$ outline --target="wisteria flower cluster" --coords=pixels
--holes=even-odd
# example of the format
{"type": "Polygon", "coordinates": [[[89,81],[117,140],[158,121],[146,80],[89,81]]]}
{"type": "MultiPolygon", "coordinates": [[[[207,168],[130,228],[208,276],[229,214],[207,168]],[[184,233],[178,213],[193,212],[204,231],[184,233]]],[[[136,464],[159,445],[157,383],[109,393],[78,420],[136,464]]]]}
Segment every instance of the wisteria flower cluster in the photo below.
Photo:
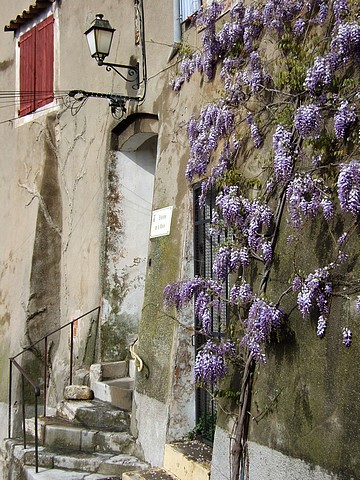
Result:
{"type": "Polygon", "coordinates": [[[208,340],[197,354],[194,367],[195,381],[198,383],[205,383],[217,387],[219,383],[226,375],[228,371],[227,362],[230,359],[235,357],[235,345],[231,342],[226,342],[222,344],[217,344],[210,340],[208,340]]]}
{"type": "Polygon", "coordinates": [[[297,301],[298,308],[304,319],[308,315],[309,315],[312,308],[316,306],[320,313],[318,320],[317,335],[322,338],[325,334],[327,320],[329,312],[329,302],[332,291],[332,285],[329,280],[330,276],[330,267],[318,268],[314,273],[310,273],[305,279],[301,281],[300,277],[296,275],[293,285],[293,290],[299,290],[297,301]]]}
{"type": "Polygon", "coordinates": [[[337,185],[340,204],[342,210],[356,216],[360,215],[360,164],[355,160],[347,164],[340,164],[340,172],[337,185]]]}
{"type": "Polygon", "coordinates": [[[292,226],[297,229],[302,227],[306,218],[315,217],[321,209],[325,219],[328,220],[333,216],[334,210],[333,205],[327,192],[328,188],[325,184],[324,180],[320,178],[314,178],[309,174],[296,174],[294,179],[289,184],[286,191],[286,197],[288,204],[288,208],[290,215],[290,221],[292,226]]]}
{"type": "Polygon", "coordinates": [[[301,106],[297,111],[294,119],[294,123],[295,127],[298,132],[303,138],[310,137],[318,137],[320,133],[321,123],[321,115],[320,110],[318,106],[314,104],[311,104],[307,106],[301,106]]]}
{"type": "Polygon", "coordinates": [[[246,332],[241,342],[248,347],[254,359],[255,360],[260,363],[266,363],[266,355],[264,349],[266,343],[269,339],[272,333],[280,329],[283,317],[283,312],[275,306],[267,302],[263,299],[256,298],[250,306],[248,316],[244,322],[246,332]]]}
{"type": "Polygon", "coordinates": [[[229,108],[221,102],[218,104],[211,104],[201,110],[199,120],[193,116],[188,123],[187,130],[191,150],[191,154],[186,171],[186,176],[190,181],[196,175],[202,175],[206,173],[207,167],[210,162],[212,153],[217,149],[220,139],[230,136],[234,129],[234,115],[230,108],[229,108]]]}
{"type": "Polygon", "coordinates": [[[274,161],[274,169],[277,181],[287,181],[291,178],[293,167],[294,160],[293,160],[292,133],[282,125],[278,125],[274,134],[273,139],[274,161]]]}
{"type": "Polygon", "coordinates": [[[243,281],[240,285],[235,284],[232,288],[230,294],[230,302],[235,305],[245,305],[249,303],[253,300],[254,296],[254,294],[249,284],[243,281]]]}
{"type": "Polygon", "coordinates": [[[341,104],[337,112],[334,117],[334,124],[335,134],[338,139],[344,140],[346,137],[350,126],[356,121],[357,117],[356,110],[354,105],[349,105],[349,102],[346,100],[341,103],[341,104]]]}
{"type": "Polygon", "coordinates": [[[212,279],[207,279],[197,276],[192,279],[172,283],[166,286],[164,290],[164,302],[167,307],[175,306],[177,310],[180,310],[191,301],[193,297],[206,290],[211,295],[215,295],[220,296],[224,293],[223,286],[214,280],[212,279]]]}
{"type": "MultiPolygon", "coordinates": [[[[267,242],[264,231],[270,227],[272,216],[270,208],[265,204],[260,203],[257,199],[252,201],[238,194],[238,186],[227,187],[216,196],[216,205],[219,210],[220,216],[216,216],[213,220],[216,234],[217,228],[232,229],[238,239],[241,237],[242,246],[256,252],[262,251],[266,262],[270,262],[272,255],[271,245],[267,242]]],[[[238,261],[241,265],[245,265],[243,248],[239,250],[238,261]]]]}

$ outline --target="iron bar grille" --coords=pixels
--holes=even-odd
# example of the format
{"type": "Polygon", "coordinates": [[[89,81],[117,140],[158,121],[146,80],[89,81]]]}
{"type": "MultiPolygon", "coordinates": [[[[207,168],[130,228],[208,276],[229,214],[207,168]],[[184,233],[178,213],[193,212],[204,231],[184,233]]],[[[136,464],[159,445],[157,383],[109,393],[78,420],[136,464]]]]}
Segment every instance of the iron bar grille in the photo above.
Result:
{"type": "MultiPolygon", "coordinates": [[[[210,235],[210,231],[215,203],[215,189],[210,189],[207,193],[204,207],[200,207],[199,202],[199,198],[201,194],[201,186],[197,184],[194,188],[194,273],[199,276],[209,278],[213,277],[212,267],[217,247],[222,239],[221,237],[217,238],[210,235]]],[[[213,390],[210,386],[206,389],[202,387],[196,387],[196,431],[199,438],[206,443],[213,443],[216,421],[216,403],[213,399],[213,390]]],[[[226,303],[222,302],[220,309],[212,308],[211,315],[211,336],[221,340],[224,336],[224,329],[226,328],[228,315],[226,303]]],[[[196,355],[206,342],[207,338],[200,332],[201,326],[195,318],[195,353],[196,355]]]]}

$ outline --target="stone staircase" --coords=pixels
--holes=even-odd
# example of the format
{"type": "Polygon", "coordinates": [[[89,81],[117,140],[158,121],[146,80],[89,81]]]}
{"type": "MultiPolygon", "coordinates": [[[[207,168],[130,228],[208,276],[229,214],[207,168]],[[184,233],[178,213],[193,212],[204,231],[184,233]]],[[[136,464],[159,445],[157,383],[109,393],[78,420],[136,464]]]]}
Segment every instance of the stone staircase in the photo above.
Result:
{"type": "MultiPolygon", "coordinates": [[[[135,440],[129,433],[133,380],[130,375],[128,362],[116,362],[111,364],[93,365],[90,370],[90,384],[94,391],[85,386],[66,388],[66,397],[73,395],[76,399],[63,400],[57,407],[55,417],[39,418],[39,472],[35,473],[35,446],[30,440],[34,433],[34,420],[27,420],[27,430],[28,448],[24,449],[21,440],[9,439],[5,441],[2,448],[8,467],[5,478],[9,480],[80,480],[84,479],[91,480],[120,480],[124,472],[134,470],[142,470],[150,466],[139,460],[139,452],[135,440]],[[121,387],[111,385],[117,376],[121,387]]],[[[84,375],[83,383],[87,381],[84,375]]]]}
{"type": "MultiPolygon", "coordinates": [[[[40,418],[39,439],[39,472],[35,473],[35,445],[30,443],[25,450],[21,440],[9,439],[4,441],[2,453],[8,466],[3,478],[9,480],[171,480],[210,480],[211,449],[199,442],[193,441],[179,442],[165,446],[164,468],[150,468],[148,464],[139,460],[141,454],[135,440],[129,432],[134,378],[134,366],[133,361],[91,365],[90,372],[83,372],[76,378],[79,383],[85,383],[89,386],[70,387],[66,392],[66,397],[74,395],[75,399],[63,400],[58,406],[54,417],[40,418]]],[[[34,421],[27,421],[27,439],[34,435],[34,421]]]]}

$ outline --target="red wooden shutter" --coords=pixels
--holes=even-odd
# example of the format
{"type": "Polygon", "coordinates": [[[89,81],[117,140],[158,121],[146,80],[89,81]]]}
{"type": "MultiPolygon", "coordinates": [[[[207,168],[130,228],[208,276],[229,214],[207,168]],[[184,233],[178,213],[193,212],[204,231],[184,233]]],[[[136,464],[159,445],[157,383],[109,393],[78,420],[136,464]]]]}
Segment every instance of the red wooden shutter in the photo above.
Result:
{"type": "Polygon", "coordinates": [[[36,26],[36,52],[35,75],[35,109],[45,105],[53,101],[54,97],[54,91],[53,87],[54,79],[54,17],[52,15],[36,26]]]}
{"type": "Polygon", "coordinates": [[[19,38],[20,56],[20,104],[19,115],[22,116],[27,114],[35,109],[34,102],[35,80],[35,29],[31,29],[19,38]]]}

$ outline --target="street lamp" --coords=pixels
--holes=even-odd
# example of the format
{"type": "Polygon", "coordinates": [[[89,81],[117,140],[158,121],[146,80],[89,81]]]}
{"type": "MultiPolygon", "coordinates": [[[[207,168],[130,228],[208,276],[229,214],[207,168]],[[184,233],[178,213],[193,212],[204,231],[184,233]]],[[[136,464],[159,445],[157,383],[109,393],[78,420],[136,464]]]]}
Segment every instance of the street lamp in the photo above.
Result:
{"type": "Polygon", "coordinates": [[[134,65],[127,65],[105,62],[104,60],[109,54],[113,36],[115,29],[111,27],[109,21],[104,19],[102,14],[97,14],[90,26],[85,32],[91,56],[96,60],[99,66],[105,66],[107,71],[113,70],[125,80],[125,81],[133,83],[132,87],[135,91],[139,89],[139,62],[134,65]],[[126,69],[128,76],[124,76],[118,69],[126,69]]]}
{"type": "Polygon", "coordinates": [[[126,65],[107,62],[104,61],[109,54],[115,29],[111,27],[109,21],[104,19],[102,14],[97,14],[90,26],[85,32],[91,56],[96,60],[99,66],[105,66],[107,71],[113,70],[127,82],[132,83],[131,89],[138,91],[142,86],[142,91],[141,96],[137,91],[137,96],[132,96],[113,93],[104,93],[92,92],[81,90],[72,90],[68,92],[68,96],[66,102],[71,109],[71,114],[76,115],[89,97],[108,99],[113,117],[120,120],[126,112],[126,103],[129,101],[135,101],[140,105],[144,100],[146,95],[147,81],[147,67],[145,45],[145,38],[144,15],[143,0],[135,0],[136,10],[139,19],[140,27],[139,37],[141,49],[142,78],[140,82],[140,70],[138,61],[135,65],[126,65]],[[119,71],[124,69],[128,72],[126,76],[119,71]]]}

